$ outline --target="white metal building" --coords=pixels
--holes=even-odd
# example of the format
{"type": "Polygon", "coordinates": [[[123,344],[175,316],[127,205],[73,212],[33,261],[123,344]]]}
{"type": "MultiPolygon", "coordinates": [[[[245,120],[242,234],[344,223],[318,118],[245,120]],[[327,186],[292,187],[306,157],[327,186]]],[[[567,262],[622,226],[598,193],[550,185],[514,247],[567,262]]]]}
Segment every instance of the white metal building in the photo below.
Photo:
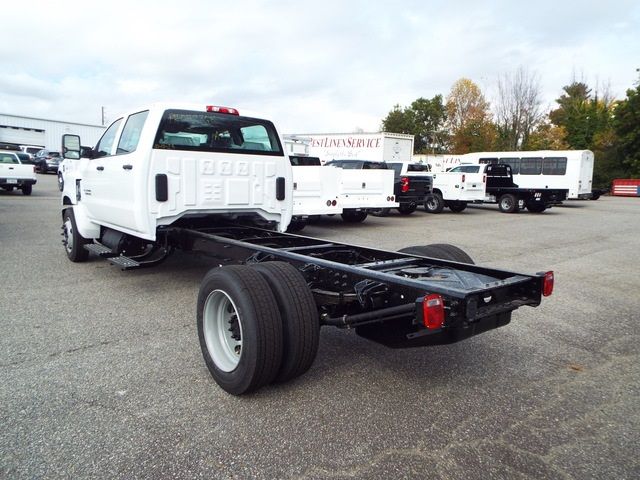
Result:
{"type": "Polygon", "coordinates": [[[61,146],[61,138],[63,134],[75,134],[80,135],[83,145],[88,146],[95,146],[105,129],[103,126],[28,117],[0,113],[0,142],[21,145],[32,145],[60,152],[61,146]]]}

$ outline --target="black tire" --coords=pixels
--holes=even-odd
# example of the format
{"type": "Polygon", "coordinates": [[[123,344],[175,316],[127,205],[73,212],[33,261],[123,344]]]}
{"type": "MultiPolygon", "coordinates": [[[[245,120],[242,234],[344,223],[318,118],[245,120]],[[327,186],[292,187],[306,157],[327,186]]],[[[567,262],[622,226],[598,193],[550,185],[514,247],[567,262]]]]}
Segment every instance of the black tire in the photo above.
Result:
{"type": "Polygon", "coordinates": [[[368,216],[367,212],[362,210],[358,211],[359,210],[345,209],[341,215],[344,221],[348,223],[360,223],[364,221],[368,216]]]}
{"type": "Polygon", "coordinates": [[[459,213],[463,211],[467,208],[467,203],[463,201],[453,201],[451,202],[447,202],[447,207],[454,213],[459,213]]]}
{"type": "Polygon", "coordinates": [[[265,262],[251,266],[262,275],[269,285],[278,305],[282,323],[283,337],[283,346],[282,363],[274,382],[285,382],[293,379],[303,374],[310,368],[314,361],[318,351],[320,327],[318,312],[313,295],[301,273],[294,267],[284,262],[265,262]]]}
{"type": "Polygon", "coordinates": [[[590,200],[592,200],[594,201],[599,199],[601,195],[600,193],[592,193],[592,197],[591,195],[590,200]]]}
{"type": "Polygon", "coordinates": [[[498,202],[499,210],[504,213],[516,213],[519,209],[518,201],[516,197],[512,194],[504,194],[499,198],[498,202]]]}
{"type": "Polygon", "coordinates": [[[73,209],[68,208],[64,211],[63,218],[63,224],[62,228],[63,232],[63,244],[68,258],[73,262],[83,262],[88,259],[89,253],[84,247],[84,245],[90,243],[90,241],[81,236],[77,229],[73,209]]]}
{"type": "Polygon", "coordinates": [[[400,214],[404,215],[408,215],[413,213],[415,212],[417,208],[417,204],[415,203],[405,203],[407,204],[402,204],[397,208],[400,214]]]}
{"type": "Polygon", "coordinates": [[[23,194],[29,196],[27,195],[31,195],[32,191],[32,185],[30,184],[28,185],[23,185],[21,188],[23,194]]]}
{"type": "Polygon", "coordinates": [[[298,232],[303,230],[304,229],[306,225],[306,221],[303,219],[292,219],[287,228],[287,232],[292,233],[298,232]]]}
{"type": "Polygon", "coordinates": [[[215,268],[208,272],[201,283],[197,305],[197,324],[199,341],[206,365],[217,384],[230,394],[239,395],[251,392],[273,381],[280,367],[282,356],[282,327],[277,303],[269,286],[260,273],[245,265],[234,265],[215,268]]]}
{"type": "Polygon", "coordinates": [[[380,217],[385,217],[389,215],[391,210],[390,208],[381,208],[379,209],[370,209],[368,212],[375,216],[380,217]]]}
{"type": "Polygon", "coordinates": [[[5,191],[10,192],[11,192],[15,189],[14,188],[13,186],[4,186],[2,187],[5,191]]]}
{"type": "Polygon", "coordinates": [[[529,202],[526,206],[526,207],[529,212],[536,213],[541,213],[545,211],[546,209],[546,205],[545,207],[544,203],[538,202],[529,202]]]}
{"type": "Polygon", "coordinates": [[[58,180],[58,187],[61,192],[64,190],[64,180],[63,176],[61,172],[58,172],[57,176],[58,180]]]}
{"type": "Polygon", "coordinates": [[[463,250],[453,245],[447,244],[429,244],[431,245],[406,247],[399,250],[399,252],[406,253],[459,262],[469,264],[475,264],[472,258],[463,250]]]}
{"type": "Polygon", "coordinates": [[[430,194],[425,201],[424,205],[426,212],[436,214],[442,212],[444,205],[444,201],[442,197],[439,193],[435,192],[430,194]]]}

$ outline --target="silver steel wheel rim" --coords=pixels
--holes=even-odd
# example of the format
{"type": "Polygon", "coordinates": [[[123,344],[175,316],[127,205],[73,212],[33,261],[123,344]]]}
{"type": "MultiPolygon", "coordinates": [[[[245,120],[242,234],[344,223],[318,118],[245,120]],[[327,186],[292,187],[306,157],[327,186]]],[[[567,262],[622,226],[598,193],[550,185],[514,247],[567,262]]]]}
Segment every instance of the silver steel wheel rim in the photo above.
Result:
{"type": "Polygon", "coordinates": [[[214,290],[208,296],[205,302],[203,317],[204,337],[208,352],[216,367],[225,372],[231,372],[238,366],[242,353],[242,324],[237,308],[229,296],[223,290],[214,290]]]}
{"type": "Polygon", "coordinates": [[[64,223],[64,231],[65,249],[70,253],[73,248],[73,227],[70,218],[67,218],[64,223]]]}
{"type": "Polygon", "coordinates": [[[503,199],[502,202],[503,209],[508,209],[512,207],[513,205],[513,201],[512,203],[510,199],[503,199]]]}
{"type": "Polygon", "coordinates": [[[435,210],[437,207],[437,201],[432,197],[427,200],[427,207],[431,210],[435,210]]]}

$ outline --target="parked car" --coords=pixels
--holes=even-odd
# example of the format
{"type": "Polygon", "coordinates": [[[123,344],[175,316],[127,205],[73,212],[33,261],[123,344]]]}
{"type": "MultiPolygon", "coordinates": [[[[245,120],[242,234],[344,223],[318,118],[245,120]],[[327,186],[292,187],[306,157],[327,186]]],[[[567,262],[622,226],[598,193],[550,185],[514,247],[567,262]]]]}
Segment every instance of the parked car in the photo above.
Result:
{"type": "Polygon", "coordinates": [[[29,153],[20,152],[16,151],[15,153],[18,157],[19,158],[21,163],[24,164],[35,165],[32,155],[28,154],[29,153]]]}
{"type": "Polygon", "coordinates": [[[41,173],[56,172],[58,171],[58,166],[61,160],[61,156],[59,152],[50,151],[46,149],[43,149],[36,153],[34,160],[34,164],[36,165],[36,169],[41,173]]]}

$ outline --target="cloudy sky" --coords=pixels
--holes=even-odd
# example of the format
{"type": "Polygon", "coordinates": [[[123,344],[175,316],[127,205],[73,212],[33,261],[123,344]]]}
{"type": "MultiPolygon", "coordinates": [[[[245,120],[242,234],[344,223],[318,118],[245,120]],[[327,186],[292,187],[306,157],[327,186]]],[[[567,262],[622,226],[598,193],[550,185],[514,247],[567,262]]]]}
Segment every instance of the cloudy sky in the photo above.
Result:
{"type": "Polygon", "coordinates": [[[498,77],[523,65],[539,77],[545,107],[552,107],[563,86],[578,78],[621,99],[638,78],[640,63],[640,4],[637,0],[597,2],[546,0],[532,2],[430,1],[236,0],[228,2],[198,0],[166,1],[51,1],[11,0],[3,2],[0,83],[0,113],[99,124],[103,105],[109,122],[121,111],[151,102],[172,100],[231,106],[265,113],[286,133],[377,131],[382,120],[395,104],[407,105],[417,98],[448,94],[454,82],[464,76],[478,83],[490,101],[494,100],[498,77]]]}

